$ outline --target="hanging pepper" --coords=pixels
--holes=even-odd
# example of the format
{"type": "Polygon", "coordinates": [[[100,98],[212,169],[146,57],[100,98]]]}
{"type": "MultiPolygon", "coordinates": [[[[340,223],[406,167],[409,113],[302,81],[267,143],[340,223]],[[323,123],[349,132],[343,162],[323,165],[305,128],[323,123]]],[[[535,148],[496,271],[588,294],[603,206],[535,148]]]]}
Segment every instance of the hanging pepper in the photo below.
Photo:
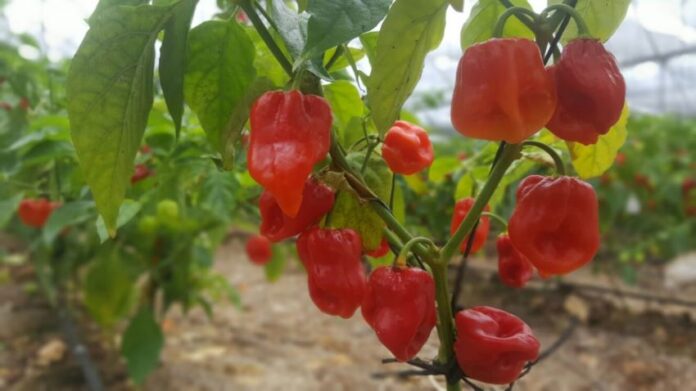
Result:
{"type": "Polygon", "coordinates": [[[358,233],[351,229],[322,229],[315,226],[301,233],[296,243],[299,256],[307,272],[309,292],[311,298],[314,303],[322,312],[346,318],[350,318],[361,304],[366,288],[366,277],[361,261],[362,250],[361,239],[358,233]]]}
{"type": "Polygon", "coordinates": [[[380,258],[384,256],[388,253],[389,253],[390,249],[389,245],[386,239],[382,238],[382,239],[379,246],[375,250],[369,251],[365,254],[367,255],[374,258],[380,258]]]}
{"type": "Polygon", "coordinates": [[[365,320],[375,332],[378,338],[392,353],[400,361],[406,361],[414,357],[423,347],[436,323],[435,294],[435,284],[430,274],[420,269],[382,266],[374,270],[369,279],[361,310],[365,320]]]}
{"type": "Polygon", "coordinates": [[[133,184],[134,184],[142,180],[143,180],[152,175],[152,171],[144,164],[137,164],[134,169],[134,172],[130,180],[132,185],[133,184]]]}
{"type": "Polygon", "coordinates": [[[18,209],[18,214],[21,221],[26,225],[35,228],[42,228],[52,213],[54,209],[58,208],[61,204],[58,202],[52,202],[46,199],[40,198],[42,199],[25,199],[20,202],[18,209]]]}
{"type": "Polygon", "coordinates": [[[499,236],[497,240],[498,262],[498,274],[501,281],[507,286],[515,288],[523,288],[533,275],[533,267],[528,259],[514,247],[508,235],[504,234],[499,236]]]}
{"type": "Polygon", "coordinates": [[[600,41],[595,39],[581,38],[569,42],[565,47],[558,63],[548,69],[555,79],[558,99],[555,113],[546,126],[550,131],[563,140],[578,142],[586,145],[595,144],[599,136],[607,133],[611,127],[618,121],[624,105],[626,89],[624,80],[613,55],[606,50],[600,41]]]}
{"type": "Polygon", "coordinates": [[[246,253],[249,259],[254,263],[258,265],[265,265],[271,260],[272,256],[271,241],[270,243],[269,239],[262,235],[252,235],[247,241],[245,247],[246,253]]]}
{"type": "Polygon", "coordinates": [[[260,197],[259,202],[259,207],[261,218],[260,233],[273,242],[277,242],[296,235],[315,224],[332,209],[334,203],[335,197],[334,191],[329,187],[311,177],[305,181],[300,209],[295,217],[291,217],[283,213],[274,195],[268,191],[264,191],[260,197]]]}
{"type": "Polygon", "coordinates": [[[683,199],[684,211],[687,216],[696,216],[696,179],[685,179],[682,184],[682,193],[683,199]]]}
{"type": "Polygon", "coordinates": [[[509,222],[509,236],[514,246],[545,276],[569,274],[592,260],[598,249],[600,242],[598,212],[598,203],[594,189],[587,183],[575,178],[564,176],[556,178],[530,175],[521,182],[516,193],[517,203],[509,222]]]}
{"type": "MultiPolygon", "coordinates": [[[[476,199],[468,197],[458,201],[455,205],[450,227],[450,234],[453,235],[459,227],[471,209],[476,199]]],[[[488,216],[482,216],[476,229],[470,253],[473,254],[479,251],[485,244],[490,228],[490,221],[488,216]]],[[[460,246],[460,251],[465,252],[470,235],[469,233],[460,246]]],[[[490,211],[490,208],[487,204],[484,209],[486,211],[490,211]]]]}
{"type": "Polygon", "coordinates": [[[509,384],[516,380],[526,363],[537,359],[539,352],[540,345],[529,326],[517,317],[505,311],[491,307],[483,306],[478,306],[458,312],[455,317],[457,335],[454,347],[456,358],[459,366],[467,377],[491,384],[509,384]]]}
{"type": "Polygon", "coordinates": [[[304,95],[298,91],[274,91],[263,94],[252,106],[250,114],[250,123],[251,133],[247,158],[249,173],[258,183],[274,196],[284,214],[294,218],[300,209],[305,181],[312,171],[314,165],[326,157],[330,147],[332,117],[329,105],[321,96],[304,95]]]}
{"type": "Polygon", "coordinates": [[[390,129],[386,132],[382,149],[382,155],[387,164],[392,172],[399,174],[408,175],[414,174],[428,167],[432,164],[434,157],[433,148],[427,133],[423,128],[405,121],[396,121],[390,129]]]}
{"type": "Polygon", "coordinates": [[[543,128],[552,116],[556,105],[556,93],[552,78],[544,67],[539,49],[533,41],[519,38],[493,39],[474,45],[467,49],[459,62],[451,108],[451,117],[454,128],[465,136],[486,140],[519,143],[543,128]]]}

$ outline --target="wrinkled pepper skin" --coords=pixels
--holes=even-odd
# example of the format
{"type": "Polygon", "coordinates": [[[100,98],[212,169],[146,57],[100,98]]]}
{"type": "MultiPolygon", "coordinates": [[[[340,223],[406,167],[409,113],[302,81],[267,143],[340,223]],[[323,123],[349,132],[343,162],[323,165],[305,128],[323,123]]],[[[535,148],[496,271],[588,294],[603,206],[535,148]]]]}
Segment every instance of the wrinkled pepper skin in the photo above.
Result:
{"type": "Polygon", "coordinates": [[[25,199],[20,202],[18,209],[18,215],[23,224],[35,228],[42,228],[52,213],[54,209],[58,208],[61,204],[58,202],[52,202],[46,199],[25,199]]]}
{"type": "Polygon", "coordinates": [[[246,252],[248,257],[254,264],[261,265],[265,265],[271,260],[272,256],[271,241],[270,243],[269,239],[262,235],[252,235],[247,241],[245,247],[246,252]]]}
{"type": "Polygon", "coordinates": [[[506,285],[513,288],[523,288],[533,275],[533,267],[528,259],[514,247],[508,235],[504,234],[499,236],[496,243],[498,255],[498,274],[501,281],[506,285]]]}
{"type": "Polygon", "coordinates": [[[389,245],[386,239],[382,238],[379,247],[371,251],[369,251],[365,254],[367,255],[374,258],[380,258],[384,256],[388,253],[389,253],[390,249],[389,245]]]}
{"type": "Polygon", "coordinates": [[[458,312],[455,317],[457,336],[454,346],[455,355],[460,368],[469,378],[492,384],[508,384],[516,380],[526,363],[534,360],[538,357],[540,345],[529,326],[516,316],[502,310],[485,306],[478,306],[458,312]]]}
{"type": "Polygon", "coordinates": [[[625,82],[613,55],[606,51],[600,40],[583,38],[574,40],[566,45],[558,63],[549,68],[555,80],[558,99],[556,110],[547,127],[550,131],[563,140],[582,143],[586,145],[595,144],[599,136],[607,133],[611,127],[619,120],[624,105],[626,91],[625,82]]]}
{"type": "Polygon", "coordinates": [[[366,277],[361,261],[362,250],[360,234],[351,229],[323,229],[316,227],[312,227],[300,235],[296,243],[299,256],[307,272],[309,292],[311,298],[314,303],[322,312],[344,318],[350,318],[361,304],[366,290],[366,277]]]}
{"type": "MultiPolygon", "coordinates": [[[[475,202],[475,199],[471,197],[467,197],[458,201],[455,205],[450,227],[450,234],[453,235],[463,221],[475,202]]],[[[470,253],[473,254],[477,252],[485,245],[490,229],[490,219],[486,216],[482,216],[475,231],[472,246],[470,253]]],[[[464,252],[466,248],[470,235],[469,233],[465,238],[460,247],[460,251],[464,252]]],[[[490,208],[487,204],[484,210],[490,212],[490,208]]]]}
{"type": "Polygon", "coordinates": [[[259,207],[261,218],[260,233],[273,242],[277,242],[291,237],[300,233],[309,227],[319,222],[323,216],[327,214],[332,208],[335,200],[335,193],[331,188],[311,177],[305,181],[301,206],[296,216],[291,217],[283,213],[275,197],[268,191],[264,191],[259,199],[259,207]]]}
{"type": "Polygon", "coordinates": [[[469,47],[459,61],[451,109],[451,118],[454,128],[462,134],[469,137],[493,141],[505,141],[509,143],[518,143],[528,138],[546,125],[555,110],[556,102],[556,89],[551,76],[545,68],[537,45],[531,40],[515,38],[491,39],[469,47]]]}
{"type": "Polygon", "coordinates": [[[326,157],[330,147],[330,133],[332,122],[331,110],[328,104],[321,96],[304,95],[298,91],[272,91],[264,94],[256,100],[250,111],[250,124],[251,132],[247,156],[248,170],[253,179],[273,195],[284,214],[294,218],[301,207],[304,184],[314,165],[326,157]]]}
{"type": "Polygon", "coordinates": [[[435,285],[431,275],[420,269],[391,267],[383,266],[374,270],[369,279],[365,296],[361,309],[363,317],[368,324],[375,332],[378,338],[392,353],[398,361],[404,362],[416,356],[426,342],[436,324],[435,291],[435,285]]]}
{"type": "Polygon", "coordinates": [[[600,242],[597,196],[591,185],[578,179],[566,176],[556,178],[533,175],[526,177],[520,184],[516,192],[517,203],[508,224],[509,236],[513,244],[539,271],[544,276],[567,274],[590,262],[598,250],[600,242]]]}
{"type": "Polygon", "coordinates": [[[432,164],[434,157],[433,148],[427,133],[423,128],[405,121],[400,121],[395,122],[385,135],[382,150],[382,155],[391,171],[398,174],[409,175],[414,174],[427,168],[432,164]]]}

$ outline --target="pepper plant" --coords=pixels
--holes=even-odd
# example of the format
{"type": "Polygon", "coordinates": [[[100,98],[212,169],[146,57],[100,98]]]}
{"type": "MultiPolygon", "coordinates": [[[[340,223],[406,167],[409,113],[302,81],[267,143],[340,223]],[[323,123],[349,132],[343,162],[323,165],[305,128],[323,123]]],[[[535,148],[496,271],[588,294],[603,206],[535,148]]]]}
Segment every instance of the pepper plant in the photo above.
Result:
{"type": "Polygon", "coordinates": [[[454,129],[466,137],[497,142],[497,146],[478,151],[491,157],[489,172],[474,178],[444,244],[426,235],[414,235],[405,222],[401,176],[422,174],[433,162],[433,150],[425,129],[405,119],[401,109],[421,77],[426,55],[441,42],[448,10],[462,11],[463,0],[347,0],[325,1],[237,0],[225,3],[219,17],[190,28],[197,0],[162,1],[102,0],[89,20],[90,28],[73,60],[67,83],[72,138],[84,175],[109,235],[117,238],[118,222],[152,104],[156,77],[178,135],[187,106],[199,120],[215,153],[216,170],[244,169],[265,190],[259,202],[262,234],[273,243],[297,237],[297,252],[307,272],[309,296],[323,313],[349,318],[361,307],[363,317],[396,359],[420,367],[424,374],[444,375],[449,390],[459,389],[462,381],[477,388],[471,380],[510,385],[538,359],[540,346],[531,329],[519,318],[500,309],[478,307],[459,311],[448,285],[448,267],[461,252],[465,257],[476,247],[476,236],[486,235],[490,219],[506,224],[506,219],[485,210],[490,201],[515,179],[529,171],[517,169],[531,151],[541,151],[556,167],[551,176],[529,176],[518,186],[508,237],[525,274],[533,266],[543,278],[566,274],[590,262],[599,247],[598,203],[592,186],[566,174],[567,168],[557,149],[569,149],[576,172],[585,179],[607,171],[625,137],[625,85],[613,58],[601,45],[618,28],[629,1],[553,1],[539,14],[525,1],[480,0],[461,29],[463,54],[456,74],[451,116],[454,129]],[[365,254],[375,254],[386,243],[395,259],[369,273],[362,261],[365,254]],[[424,359],[416,357],[435,326],[440,344],[437,357],[424,359]],[[240,150],[247,128],[250,133],[248,145],[240,150]],[[162,37],[156,65],[155,43],[162,37]]]}

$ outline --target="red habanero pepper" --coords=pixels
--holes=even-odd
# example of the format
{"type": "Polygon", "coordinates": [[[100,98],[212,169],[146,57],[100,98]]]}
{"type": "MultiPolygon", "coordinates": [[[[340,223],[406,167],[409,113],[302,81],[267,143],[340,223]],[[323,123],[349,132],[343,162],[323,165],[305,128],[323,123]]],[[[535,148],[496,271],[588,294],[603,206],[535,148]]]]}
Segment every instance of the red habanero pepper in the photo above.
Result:
{"type": "Polygon", "coordinates": [[[584,38],[570,41],[564,49],[558,63],[548,68],[555,80],[558,99],[555,113],[546,126],[550,131],[563,140],[578,142],[586,145],[595,144],[599,136],[607,133],[611,127],[618,121],[624,105],[626,90],[625,83],[613,55],[607,51],[599,40],[584,38]]]}
{"type": "Polygon", "coordinates": [[[346,318],[350,318],[361,304],[366,288],[366,277],[361,261],[362,250],[360,234],[351,229],[322,229],[315,226],[302,233],[296,243],[299,256],[307,272],[309,292],[311,298],[314,303],[322,312],[346,318]]]}
{"type": "Polygon", "coordinates": [[[404,362],[414,357],[421,349],[426,342],[436,324],[435,291],[435,284],[430,274],[420,269],[382,266],[374,270],[370,276],[361,309],[362,314],[365,320],[375,332],[378,338],[394,355],[398,361],[404,362]]]}
{"type": "Polygon", "coordinates": [[[265,265],[271,260],[272,256],[271,243],[268,238],[262,235],[252,235],[247,241],[245,246],[245,250],[248,257],[252,262],[258,265],[265,265]]]}
{"type": "Polygon", "coordinates": [[[598,201],[594,190],[591,185],[578,179],[566,176],[556,178],[532,175],[525,178],[520,184],[516,192],[517,203],[509,222],[509,236],[514,246],[545,276],[567,274],[581,267],[592,260],[600,245],[598,210],[598,201]]]}
{"type": "Polygon", "coordinates": [[[514,247],[508,235],[504,234],[499,236],[497,240],[498,262],[498,274],[501,281],[506,285],[513,288],[523,288],[533,275],[533,268],[529,260],[514,247]]]}
{"type": "Polygon", "coordinates": [[[134,184],[142,180],[143,180],[152,175],[152,171],[144,164],[136,164],[133,175],[130,177],[131,184],[134,184]]]}
{"type": "Polygon", "coordinates": [[[684,211],[687,216],[696,216],[696,179],[685,179],[682,184],[682,193],[683,199],[684,211]]]}
{"type": "Polygon", "coordinates": [[[467,377],[491,384],[508,384],[516,380],[526,363],[537,359],[539,352],[540,345],[529,326],[519,318],[505,311],[491,307],[479,306],[457,312],[455,319],[457,334],[454,349],[458,364],[467,377]]]}
{"type": "MultiPolygon", "coordinates": [[[[451,222],[450,230],[450,234],[453,235],[459,227],[469,212],[475,201],[471,196],[458,201],[455,205],[454,212],[451,222]]],[[[476,229],[470,253],[473,254],[479,251],[485,244],[490,228],[490,219],[486,216],[482,216],[476,229]]],[[[463,253],[466,249],[467,244],[470,235],[467,235],[460,247],[460,249],[463,253]]],[[[486,211],[490,211],[490,208],[487,204],[484,209],[486,211]]]]}
{"type": "Polygon", "coordinates": [[[18,214],[20,219],[25,225],[36,228],[42,228],[46,222],[55,208],[56,210],[61,204],[58,202],[52,202],[45,199],[25,199],[20,202],[18,209],[18,214]]]}
{"type": "Polygon", "coordinates": [[[465,136],[486,140],[519,143],[535,133],[546,125],[553,113],[556,105],[556,90],[551,76],[544,67],[539,48],[531,40],[516,38],[492,39],[469,47],[459,61],[451,109],[451,117],[454,128],[465,136]]]}
{"type": "Polygon", "coordinates": [[[332,116],[330,106],[321,96],[304,95],[298,91],[272,91],[264,94],[253,104],[250,114],[250,126],[251,130],[247,161],[250,175],[262,186],[273,195],[282,211],[290,217],[295,217],[301,207],[304,184],[315,164],[325,158],[330,147],[332,116]]]}
{"type": "Polygon", "coordinates": [[[375,249],[366,253],[366,255],[367,255],[374,258],[380,258],[386,255],[390,250],[389,244],[385,238],[382,238],[382,239],[379,246],[375,249]]]}
{"type": "Polygon", "coordinates": [[[428,167],[432,164],[434,157],[433,148],[427,133],[423,128],[405,121],[396,121],[390,129],[386,132],[382,149],[382,155],[387,164],[392,172],[399,174],[408,175],[414,174],[428,167]]]}
{"type": "Polygon", "coordinates": [[[316,224],[322,217],[330,211],[333,206],[335,200],[335,196],[334,192],[331,188],[311,177],[305,182],[303,193],[301,206],[296,216],[292,217],[284,214],[274,196],[269,191],[264,191],[259,200],[259,207],[261,218],[260,233],[273,242],[277,242],[296,235],[300,233],[312,225],[316,224]]]}

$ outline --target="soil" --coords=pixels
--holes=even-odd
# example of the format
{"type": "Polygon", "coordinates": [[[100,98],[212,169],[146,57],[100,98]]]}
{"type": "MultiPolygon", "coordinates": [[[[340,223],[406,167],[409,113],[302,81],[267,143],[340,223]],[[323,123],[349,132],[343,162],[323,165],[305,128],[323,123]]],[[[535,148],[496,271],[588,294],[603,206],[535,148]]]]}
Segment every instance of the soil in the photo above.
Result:
{"type": "MultiPolygon", "coordinates": [[[[164,323],[166,345],[159,368],[148,379],[142,388],[149,390],[443,390],[442,379],[431,377],[404,377],[400,372],[413,369],[404,364],[380,364],[389,354],[358,314],[348,320],[322,315],[312,304],[307,294],[304,273],[298,264],[290,263],[284,275],[275,283],[267,283],[263,271],[246,260],[239,242],[231,241],[218,252],[216,267],[241,293],[243,304],[241,310],[228,303],[217,303],[213,320],[197,309],[185,315],[173,310],[164,323]]],[[[467,271],[465,288],[461,296],[461,305],[496,305],[517,314],[530,324],[542,343],[542,349],[550,347],[577,317],[579,324],[563,344],[515,385],[514,390],[690,390],[696,382],[696,317],[692,306],[658,304],[605,293],[590,292],[566,286],[559,288],[555,282],[536,282],[527,289],[516,291],[500,286],[493,275],[490,261],[474,260],[467,271]]],[[[70,353],[53,311],[32,286],[32,271],[26,267],[5,267],[0,273],[6,277],[0,289],[0,389],[19,390],[86,390],[80,368],[70,353]]],[[[85,320],[78,325],[108,390],[136,390],[128,381],[116,351],[105,344],[106,338],[85,320]]],[[[574,277],[575,282],[592,281],[613,289],[617,283],[584,273],[574,277]]],[[[425,359],[435,356],[437,345],[435,332],[419,356],[425,359]]],[[[693,291],[681,290],[680,298],[696,301],[693,291]]],[[[641,288],[622,287],[640,292],[641,288]]]]}

